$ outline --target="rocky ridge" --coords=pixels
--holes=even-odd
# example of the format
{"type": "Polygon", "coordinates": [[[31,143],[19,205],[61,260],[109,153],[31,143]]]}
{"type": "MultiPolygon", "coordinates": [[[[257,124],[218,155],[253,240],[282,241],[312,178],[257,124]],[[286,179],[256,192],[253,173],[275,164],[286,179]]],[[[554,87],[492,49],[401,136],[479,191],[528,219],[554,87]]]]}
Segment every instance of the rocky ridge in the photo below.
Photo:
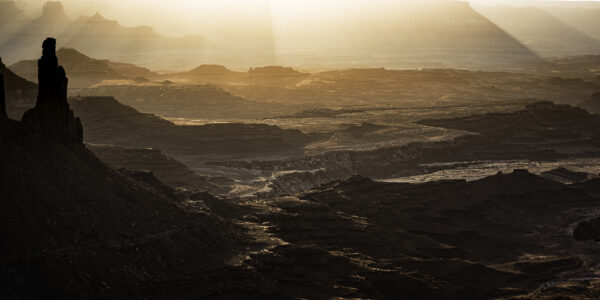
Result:
{"type": "MultiPolygon", "coordinates": [[[[56,55],[67,73],[69,73],[70,83],[69,88],[83,88],[98,84],[105,80],[121,80],[139,78],[148,78],[158,75],[145,68],[139,67],[133,64],[113,62],[114,61],[96,59],[89,57],[75,49],[62,47],[56,51],[56,55]]],[[[8,66],[11,70],[20,76],[33,82],[37,82],[37,69],[35,60],[23,60],[8,66]]]]}
{"type": "MultiPolygon", "coordinates": [[[[294,197],[280,197],[272,201],[276,213],[259,214],[259,221],[270,223],[272,232],[290,244],[273,250],[278,256],[258,255],[251,263],[269,278],[281,282],[271,290],[276,296],[291,295],[309,298],[324,296],[331,297],[385,299],[487,299],[491,298],[514,299],[546,299],[559,296],[590,298],[598,297],[597,247],[592,240],[598,240],[599,220],[587,220],[598,213],[598,199],[577,185],[567,185],[539,177],[524,170],[516,170],[509,174],[499,174],[471,182],[455,180],[416,184],[375,182],[365,177],[357,176],[328,183],[294,197]],[[298,285],[312,287],[301,291],[293,289],[298,285]]],[[[587,189],[598,185],[598,180],[585,182],[587,189]]]]}
{"type": "MultiPolygon", "coordinates": [[[[245,240],[243,231],[211,210],[222,211],[222,200],[200,193],[182,193],[163,184],[150,173],[124,170],[118,171],[106,166],[84,146],[82,139],[83,132],[79,119],[74,117],[66,98],[67,79],[54,54],[54,39],[49,38],[44,41],[42,57],[39,61],[39,92],[35,108],[26,112],[21,123],[0,115],[0,196],[0,234],[2,241],[0,248],[0,298],[81,298],[94,297],[109,298],[140,297],[143,287],[169,282],[212,272],[218,273],[236,253],[237,246],[245,240]]],[[[0,92],[5,92],[1,84],[0,92]]]]}
{"type": "Polygon", "coordinates": [[[385,147],[373,150],[359,151],[335,151],[281,160],[258,160],[250,161],[232,160],[207,162],[211,165],[236,169],[259,170],[270,179],[268,183],[271,192],[279,195],[293,193],[331,181],[354,175],[360,175],[378,179],[408,176],[433,172],[444,169],[444,165],[432,166],[428,164],[451,162],[463,162],[493,160],[553,160],[580,157],[596,157],[600,150],[600,134],[596,129],[600,124],[600,117],[577,107],[566,105],[558,105],[548,102],[530,104],[524,110],[508,113],[490,113],[450,119],[420,120],[417,124],[460,130],[468,134],[450,141],[430,142],[414,142],[403,146],[385,147]]]}

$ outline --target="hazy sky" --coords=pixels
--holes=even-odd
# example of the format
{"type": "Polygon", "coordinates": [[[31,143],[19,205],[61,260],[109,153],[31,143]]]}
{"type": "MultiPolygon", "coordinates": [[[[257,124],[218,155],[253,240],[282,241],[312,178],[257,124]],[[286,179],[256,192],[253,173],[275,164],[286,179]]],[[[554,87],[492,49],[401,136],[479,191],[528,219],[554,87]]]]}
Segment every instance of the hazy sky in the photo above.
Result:
{"type": "MultiPolygon", "coordinates": [[[[412,5],[416,2],[422,5],[435,5],[443,0],[416,1],[398,0],[162,0],[158,1],[146,0],[62,0],[67,14],[74,18],[82,14],[91,15],[98,11],[107,18],[117,20],[122,24],[128,26],[148,25],[154,28],[161,34],[172,36],[179,36],[187,34],[200,34],[208,36],[217,34],[225,27],[237,24],[259,23],[268,22],[275,27],[300,25],[309,27],[312,21],[322,22],[329,19],[344,18],[370,11],[402,10],[403,6],[412,5]]],[[[47,0],[18,0],[18,6],[24,9],[28,15],[35,16],[39,14],[42,6],[47,0]]],[[[516,0],[471,0],[475,5],[490,4],[530,5],[538,1],[516,0]]]]}

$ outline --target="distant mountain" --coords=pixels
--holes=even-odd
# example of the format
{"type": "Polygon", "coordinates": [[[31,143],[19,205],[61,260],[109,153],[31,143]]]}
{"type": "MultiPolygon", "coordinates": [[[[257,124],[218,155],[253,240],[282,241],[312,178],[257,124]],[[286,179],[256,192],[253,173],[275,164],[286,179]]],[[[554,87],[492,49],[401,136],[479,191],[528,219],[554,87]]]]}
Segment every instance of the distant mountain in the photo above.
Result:
{"type": "MultiPolygon", "coordinates": [[[[593,38],[576,28],[552,15],[542,8],[536,7],[489,6],[482,6],[477,9],[477,11],[504,30],[509,34],[537,53],[543,56],[559,56],[589,54],[594,54],[600,51],[600,41],[593,38]]],[[[597,13],[597,17],[600,18],[600,13],[597,13]]],[[[567,8],[558,11],[563,11],[567,8]]]]}
{"type": "MultiPolygon", "coordinates": [[[[0,24],[6,25],[15,22],[24,22],[31,20],[26,16],[22,10],[17,7],[13,1],[0,1],[0,24]]],[[[6,29],[3,25],[0,30],[4,30],[6,29]]]]}
{"type": "Polygon", "coordinates": [[[66,31],[62,33],[63,37],[70,38],[93,38],[104,37],[113,39],[114,38],[131,38],[135,39],[140,38],[157,38],[161,36],[149,26],[129,27],[122,27],[117,21],[109,20],[105,18],[97,12],[92,16],[82,16],[73,22],[66,31]],[[106,35],[111,34],[111,37],[106,35]]]}
{"type": "Polygon", "coordinates": [[[189,71],[169,74],[165,75],[165,78],[179,79],[199,83],[232,83],[240,79],[240,77],[244,75],[240,72],[236,72],[229,69],[224,66],[220,65],[210,64],[203,64],[189,71]]]}
{"type": "Polygon", "coordinates": [[[197,74],[202,75],[206,74],[209,75],[229,75],[237,73],[228,69],[224,66],[218,65],[213,65],[215,64],[209,65],[205,64],[197,67],[189,71],[189,73],[197,74]]]}
{"type": "Polygon", "coordinates": [[[252,68],[247,72],[248,77],[247,79],[250,84],[268,86],[294,86],[301,81],[310,77],[309,73],[300,72],[290,67],[274,66],[266,66],[264,67],[258,67],[252,68]]]}
{"type": "Polygon", "coordinates": [[[600,5],[595,2],[590,1],[584,2],[586,5],[567,7],[549,7],[544,10],[564,22],[572,26],[584,34],[599,41],[600,41],[600,23],[600,5]]]}
{"type": "Polygon", "coordinates": [[[597,23],[595,11],[570,13],[566,7],[557,13],[535,8],[518,8],[475,10],[466,1],[440,1],[432,5],[414,2],[340,17],[332,16],[315,19],[323,26],[283,26],[274,30],[270,21],[258,28],[241,26],[227,27],[235,21],[225,20],[222,33],[209,40],[199,36],[172,38],[162,36],[148,26],[126,27],[97,13],[91,16],[68,17],[59,2],[47,2],[41,15],[30,21],[13,5],[5,4],[6,9],[14,12],[15,21],[3,21],[10,34],[1,34],[0,50],[5,60],[13,62],[36,55],[38,48],[35,42],[50,35],[56,37],[62,42],[59,46],[77,49],[91,56],[139,64],[161,70],[184,70],[201,63],[222,64],[236,68],[279,64],[293,66],[328,68],[386,67],[390,69],[419,68],[461,68],[491,70],[523,70],[528,68],[523,62],[542,62],[540,55],[581,55],[599,51],[598,35],[594,34],[597,23]],[[579,15],[582,21],[576,22],[579,15]]]}
{"type": "Polygon", "coordinates": [[[13,119],[19,120],[24,112],[28,109],[32,108],[36,101],[37,89],[37,84],[34,83],[20,77],[13,72],[4,65],[0,57],[0,73],[4,76],[6,95],[6,101],[8,116],[13,119]]]}
{"type": "Polygon", "coordinates": [[[172,79],[176,79],[197,83],[238,84],[247,85],[252,84],[256,84],[264,86],[291,86],[295,85],[302,80],[310,76],[309,73],[300,72],[290,67],[276,66],[252,67],[246,72],[239,72],[231,71],[222,65],[201,65],[189,71],[169,74],[165,74],[161,77],[172,79]]]}
{"type": "Polygon", "coordinates": [[[146,68],[138,66],[134,64],[129,63],[115,62],[107,60],[102,60],[107,62],[110,67],[121,75],[130,78],[142,78],[149,79],[157,76],[158,74],[146,68]]]}
{"type": "Polygon", "coordinates": [[[6,60],[13,60],[17,57],[35,57],[39,52],[39,41],[47,37],[57,37],[62,32],[67,29],[72,21],[64,12],[63,5],[59,2],[48,1],[44,4],[42,14],[29,22],[22,28],[6,39],[0,46],[0,52],[5,56],[6,60]]]}
{"type": "Polygon", "coordinates": [[[0,1],[0,44],[2,44],[13,37],[13,35],[17,33],[23,29],[31,20],[24,13],[24,12],[17,7],[14,2],[10,1],[0,1]]]}
{"type": "MultiPolygon", "coordinates": [[[[116,98],[122,103],[133,107],[140,112],[149,113],[167,117],[180,117],[198,119],[212,119],[263,118],[277,112],[291,113],[298,110],[299,106],[261,101],[251,101],[231,93],[213,84],[196,84],[203,81],[218,80],[214,77],[210,78],[203,77],[188,85],[180,84],[167,85],[154,83],[129,85],[103,85],[93,88],[71,89],[70,94],[74,96],[108,96],[116,98]]],[[[226,78],[226,83],[235,83],[248,84],[248,81],[244,81],[235,75],[233,78],[226,78]]]]}
{"type": "Polygon", "coordinates": [[[436,68],[502,69],[520,68],[519,63],[526,61],[540,61],[539,57],[519,41],[473,9],[468,2],[456,1],[439,1],[433,4],[428,2],[395,3],[389,1],[390,7],[357,13],[351,17],[325,20],[330,25],[316,28],[308,28],[288,32],[284,30],[278,42],[278,50],[289,54],[281,59],[286,65],[316,65],[336,67],[364,67],[383,66],[391,68],[413,68],[417,67],[436,68]]]}
{"type": "MultiPolygon", "coordinates": [[[[83,52],[93,56],[128,61],[144,60],[149,61],[156,60],[156,54],[162,51],[177,50],[184,46],[187,50],[197,50],[203,47],[205,41],[199,36],[188,36],[180,38],[171,38],[163,37],[148,26],[130,27],[121,26],[117,21],[109,20],[97,13],[92,16],[82,16],[74,20],[65,14],[61,2],[48,2],[44,5],[42,14],[17,30],[7,38],[0,41],[0,53],[4,54],[5,60],[18,60],[27,57],[34,57],[39,51],[38,41],[49,36],[56,37],[60,42],[59,46],[78,49],[83,52]]],[[[13,28],[18,28],[17,21],[8,21],[13,28]]],[[[8,4],[4,5],[8,7],[15,6],[8,4]]]]}
{"type": "MultiPolygon", "coordinates": [[[[469,68],[509,68],[520,61],[538,60],[537,56],[519,41],[508,34],[489,20],[472,9],[468,2],[448,2],[435,3],[430,7],[417,9],[413,17],[396,22],[395,33],[390,33],[391,38],[390,42],[400,51],[412,52],[429,60],[435,60],[457,66],[462,65],[469,68]]],[[[390,32],[383,29],[384,32],[390,32]]]]}
{"type": "Polygon", "coordinates": [[[60,38],[65,41],[65,45],[96,56],[101,53],[127,51],[135,52],[152,50],[157,46],[161,45],[160,40],[162,37],[151,28],[146,26],[134,27],[123,27],[116,21],[106,19],[98,13],[92,16],[84,16],[80,17],[70,24],[66,30],[60,33],[60,38]]]}
{"type": "Polygon", "coordinates": [[[254,77],[292,77],[308,75],[307,73],[303,73],[296,70],[290,67],[276,66],[267,66],[263,67],[259,67],[251,68],[249,69],[248,74],[254,77]]]}
{"type": "MultiPolygon", "coordinates": [[[[70,87],[77,88],[88,87],[106,80],[111,80],[142,77],[150,77],[157,75],[148,69],[127,63],[118,63],[107,60],[100,60],[91,58],[74,49],[68,48],[61,48],[56,53],[63,66],[70,76],[70,87]]],[[[22,60],[8,67],[21,76],[31,81],[37,82],[37,60],[22,60]]]]}

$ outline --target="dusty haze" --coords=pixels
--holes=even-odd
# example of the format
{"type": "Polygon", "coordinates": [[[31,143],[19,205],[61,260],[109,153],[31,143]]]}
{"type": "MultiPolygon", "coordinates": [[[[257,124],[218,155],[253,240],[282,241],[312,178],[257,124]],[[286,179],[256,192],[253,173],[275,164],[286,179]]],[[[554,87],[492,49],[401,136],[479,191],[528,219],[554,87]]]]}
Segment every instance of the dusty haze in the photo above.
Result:
{"type": "MultiPolygon", "coordinates": [[[[493,46],[487,39],[494,39],[508,48],[500,50],[522,60],[532,60],[530,53],[541,57],[594,54],[600,50],[600,44],[597,30],[600,7],[597,2],[547,1],[437,1],[345,0],[316,1],[258,0],[195,1],[191,0],[157,1],[62,1],[66,14],[71,22],[98,13],[107,20],[115,20],[121,25],[129,27],[146,26],[167,37],[185,37],[193,36],[202,41],[202,48],[176,52],[160,52],[160,59],[147,53],[134,54],[137,49],[130,49],[126,54],[100,51],[87,52],[98,57],[131,61],[162,71],[186,70],[203,63],[219,63],[241,71],[253,66],[286,65],[307,69],[321,69],[345,67],[385,67],[395,69],[422,67],[438,67],[497,68],[506,64],[503,58],[494,59],[494,66],[481,66],[478,61],[485,61],[488,49],[481,49],[478,54],[466,53],[466,49],[454,49],[464,56],[453,61],[453,56],[443,52],[448,46],[459,45],[467,48],[493,46]],[[529,19],[533,9],[538,19],[529,19]],[[473,66],[464,65],[465,60],[471,60],[473,66]]],[[[41,15],[45,0],[17,1],[17,6],[33,19],[41,15]]],[[[29,58],[22,50],[13,56],[5,49],[4,58],[10,63],[29,58]]],[[[62,43],[64,39],[59,39],[59,46],[76,46],[62,43]]]]}

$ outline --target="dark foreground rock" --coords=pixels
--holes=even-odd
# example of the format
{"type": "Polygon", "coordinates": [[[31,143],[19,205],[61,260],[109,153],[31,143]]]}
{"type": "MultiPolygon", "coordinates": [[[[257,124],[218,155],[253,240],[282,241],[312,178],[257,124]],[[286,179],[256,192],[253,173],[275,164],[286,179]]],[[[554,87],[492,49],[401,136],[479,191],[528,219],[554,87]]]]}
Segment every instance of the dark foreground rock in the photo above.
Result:
{"type": "MultiPolygon", "coordinates": [[[[295,196],[245,202],[243,208],[205,193],[187,193],[175,190],[162,183],[151,172],[110,169],[83,146],[77,120],[69,109],[64,92],[66,78],[52,57],[51,47],[45,47],[44,56],[40,61],[40,90],[36,108],[26,113],[23,122],[0,118],[0,238],[0,298],[102,298],[179,299],[202,298],[319,299],[342,298],[394,299],[587,298],[600,298],[598,239],[600,207],[600,180],[586,178],[562,170],[556,174],[574,179],[571,186],[519,170],[470,182],[458,180],[414,184],[377,182],[361,176],[330,182],[295,196]]],[[[426,152],[409,151],[389,154],[390,161],[441,157],[449,145],[463,150],[447,156],[476,152],[467,152],[468,141],[430,145],[426,152]]],[[[376,170],[377,155],[369,160],[340,156],[341,161],[360,161],[365,170],[376,170]]],[[[493,130],[486,137],[501,144],[516,141],[493,130]]],[[[596,122],[588,113],[566,107],[559,107],[580,117],[581,122],[596,122]]],[[[548,104],[524,113],[528,117],[546,115],[548,104]]],[[[548,130],[543,137],[549,142],[569,131],[548,130]]],[[[595,139],[593,130],[583,126],[579,133],[595,139]]],[[[162,121],[135,113],[139,119],[147,117],[160,126],[162,121]]]]}
{"type": "Polygon", "coordinates": [[[230,185],[234,184],[234,181],[225,177],[209,176],[205,176],[199,175],[191,170],[185,165],[171,157],[167,156],[158,149],[148,148],[128,148],[109,145],[97,145],[87,144],[86,147],[92,151],[103,162],[116,169],[143,170],[149,171],[161,181],[173,188],[193,189],[199,191],[204,191],[214,194],[225,194],[231,190],[230,185]]]}
{"type": "MultiPolygon", "coordinates": [[[[118,172],[105,165],[83,146],[81,126],[66,102],[66,78],[53,55],[53,39],[44,43],[44,54],[40,62],[40,90],[36,107],[26,113],[22,122],[0,118],[0,200],[0,298],[120,298],[141,297],[143,287],[192,278],[219,271],[227,266],[227,261],[235,254],[238,244],[245,239],[242,230],[211,211],[211,206],[220,209],[220,200],[204,194],[182,194],[161,183],[150,174],[128,171],[118,172]]],[[[220,283],[211,281],[203,286],[209,290],[220,283]]]]}
{"type": "Polygon", "coordinates": [[[596,267],[599,257],[594,239],[598,238],[598,221],[586,222],[572,231],[575,225],[600,211],[600,200],[581,189],[542,178],[521,170],[510,174],[500,174],[472,182],[459,181],[431,182],[422,184],[380,183],[358,176],[324,185],[313,191],[302,194],[298,199],[281,198],[272,203],[280,212],[261,215],[260,220],[270,223],[272,232],[291,244],[277,249],[275,256],[258,255],[255,263],[264,276],[280,283],[271,290],[276,295],[312,298],[329,297],[391,299],[479,299],[523,297],[532,299],[558,297],[592,298],[600,296],[596,267]],[[298,285],[310,288],[297,289],[298,285]]]}

